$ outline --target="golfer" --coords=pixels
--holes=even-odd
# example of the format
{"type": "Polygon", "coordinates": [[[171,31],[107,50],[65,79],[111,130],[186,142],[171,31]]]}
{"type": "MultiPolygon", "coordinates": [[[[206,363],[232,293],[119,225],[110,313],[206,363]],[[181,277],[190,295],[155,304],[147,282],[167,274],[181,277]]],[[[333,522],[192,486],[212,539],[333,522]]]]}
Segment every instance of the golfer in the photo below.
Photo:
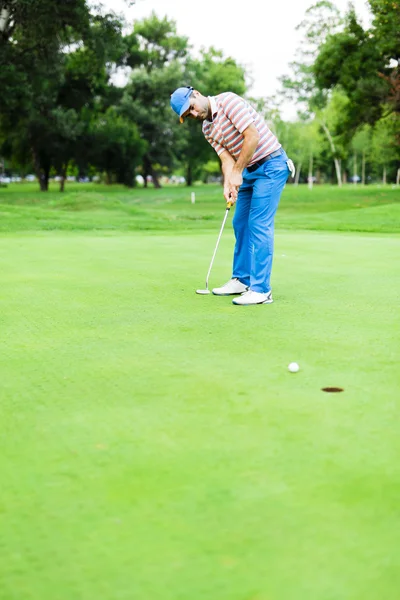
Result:
{"type": "Polygon", "coordinates": [[[223,296],[234,295],[233,304],[240,305],[268,304],[273,302],[270,282],[273,257],[274,233],[274,219],[282,191],[290,172],[294,175],[293,163],[287,156],[276,137],[270,130],[264,120],[246,100],[231,92],[222,93],[216,96],[204,96],[192,87],[182,87],[175,90],[171,96],[171,107],[178,115],[182,124],[186,117],[201,121],[203,134],[217,153],[221,161],[224,180],[224,200],[237,204],[233,221],[236,242],[234,250],[232,278],[223,286],[212,290],[213,294],[223,296]]]}

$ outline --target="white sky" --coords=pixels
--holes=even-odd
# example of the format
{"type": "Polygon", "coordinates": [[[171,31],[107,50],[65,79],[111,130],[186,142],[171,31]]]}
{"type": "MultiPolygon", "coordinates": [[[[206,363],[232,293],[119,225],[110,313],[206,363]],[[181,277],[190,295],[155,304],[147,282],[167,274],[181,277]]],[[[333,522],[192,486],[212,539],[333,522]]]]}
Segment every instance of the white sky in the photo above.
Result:
{"type": "MultiPolygon", "coordinates": [[[[303,20],[307,9],[318,0],[217,0],[195,0],[197,2],[181,0],[136,0],[136,4],[130,7],[122,0],[100,0],[105,7],[124,14],[129,24],[148,16],[154,11],[159,18],[166,16],[176,22],[178,34],[187,36],[194,49],[213,46],[223,51],[224,56],[231,56],[249,72],[254,82],[249,94],[256,96],[271,96],[280,88],[278,77],[289,72],[288,64],[294,60],[301,38],[300,33],[295,31],[296,26],[303,20]]],[[[365,26],[371,21],[367,0],[353,0],[356,12],[365,26]]],[[[296,107],[289,104],[281,108],[284,119],[295,118],[296,107]]],[[[332,0],[340,11],[345,12],[349,4],[348,0],[332,0]]]]}

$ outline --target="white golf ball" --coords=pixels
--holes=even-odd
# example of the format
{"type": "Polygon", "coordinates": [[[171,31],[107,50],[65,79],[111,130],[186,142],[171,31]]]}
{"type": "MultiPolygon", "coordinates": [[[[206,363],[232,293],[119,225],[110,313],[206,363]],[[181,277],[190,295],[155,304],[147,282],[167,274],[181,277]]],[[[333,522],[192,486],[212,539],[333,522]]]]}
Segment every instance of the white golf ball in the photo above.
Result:
{"type": "Polygon", "coordinates": [[[288,370],[293,373],[294,373],[298,372],[300,368],[299,365],[295,362],[293,362],[288,365],[288,370]]]}

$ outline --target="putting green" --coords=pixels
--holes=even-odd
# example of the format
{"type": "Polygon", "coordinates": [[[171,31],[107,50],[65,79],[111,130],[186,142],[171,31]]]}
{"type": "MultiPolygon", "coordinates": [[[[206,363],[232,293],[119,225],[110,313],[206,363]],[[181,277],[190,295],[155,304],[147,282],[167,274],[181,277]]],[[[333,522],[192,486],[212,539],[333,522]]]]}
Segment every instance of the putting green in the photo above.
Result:
{"type": "MultiPolygon", "coordinates": [[[[273,279],[274,305],[236,308],[229,298],[195,295],[195,288],[203,287],[217,233],[196,235],[121,234],[13,234],[0,238],[0,257],[2,264],[1,309],[0,418],[2,433],[0,506],[2,514],[0,586],[4,600],[132,600],[377,600],[398,600],[400,585],[398,515],[400,485],[399,376],[399,305],[400,287],[399,236],[297,232],[277,232],[273,279]],[[344,387],[344,393],[328,394],[320,390],[326,386],[344,387]],[[300,372],[292,375],[286,368],[291,361],[299,362],[300,372]]],[[[211,277],[211,287],[229,279],[233,238],[229,227],[224,234],[211,277]]]]}

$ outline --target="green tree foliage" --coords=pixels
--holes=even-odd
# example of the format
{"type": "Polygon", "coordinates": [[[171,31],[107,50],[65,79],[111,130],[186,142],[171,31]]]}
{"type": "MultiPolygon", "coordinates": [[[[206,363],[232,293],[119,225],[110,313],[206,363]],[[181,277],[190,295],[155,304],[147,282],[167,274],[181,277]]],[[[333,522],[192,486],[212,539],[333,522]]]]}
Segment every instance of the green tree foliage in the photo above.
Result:
{"type": "MultiPolygon", "coordinates": [[[[84,137],[89,136],[90,123],[98,114],[102,114],[113,102],[113,88],[109,83],[110,75],[114,65],[121,63],[125,49],[121,32],[121,23],[110,14],[104,16],[98,15],[92,15],[89,29],[81,43],[72,51],[68,51],[62,58],[62,79],[59,86],[54,110],[57,114],[76,115],[77,125],[69,129],[64,127],[60,131],[55,126],[55,133],[58,133],[59,142],[56,147],[51,146],[50,151],[55,158],[53,165],[62,177],[62,183],[70,161],[77,161],[82,165],[88,165],[89,153],[85,158],[81,149],[86,148],[90,151],[90,145],[84,137]],[[76,154],[79,147],[79,160],[76,154]]],[[[127,175],[127,180],[132,181],[133,173],[127,175]]]]}
{"type": "Polygon", "coordinates": [[[224,57],[222,50],[212,48],[202,50],[198,58],[189,58],[186,65],[186,75],[192,86],[205,95],[215,95],[227,91],[231,91],[242,96],[246,93],[245,72],[243,67],[237,64],[235,60],[231,57],[224,57]]]}
{"type": "Polygon", "coordinates": [[[342,32],[329,36],[321,47],[313,68],[318,87],[322,90],[328,90],[338,87],[343,88],[350,101],[344,111],[341,128],[343,132],[352,131],[358,126],[364,123],[374,124],[387,112],[400,112],[400,75],[399,66],[400,44],[400,5],[396,2],[384,0],[371,0],[370,3],[374,16],[372,27],[367,31],[360,25],[353,8],[347,14],[345,26],[342,32]]]}
{"type": "MultiPolygon", "coordinates": [[[[340,164],[337,147],[334,140],[335,134],[331,130],[326,117],[327,112],[331,112],[331,108],[327,110],[326,106],[329,101],[328,94],[318,88],[315,81],[314,64],[320,47],[334,32],[339,30],[343,23],[338,10],[332,2],[322,0],[309,8],[306,12],[305,18],[296,29],[303,32],[304,37],[298,53],[298,60],[291,64],[292,75],[281,77],[284,97],[297,101],[303,110],[298,112],[306,121],[315,118],[326,137],[335,168],[338,185],[342,183],[340,164]]],[[[314,167],[314,160],[312,160],[312,167],[308,170],[312,171],[314,167]]]]}
{"type": "Polygon", "coordinates": [[[118,109],[124,117],[136,123],[142,139],[146,141],[147,149],[142,158],[142,174],[147,185],[147,177],[151,176],[156,187],[160,187],[156,165],[171,168],[173,164],[178,144],[179,133],[174,126],[174,114],[170,108],[169,102],[171,91],[179,85],[182,71],[175,61],[168,66],[161,68],[154,68],[150,73],[143,69],[134,69],[129,83],[126,87],[118,109]]]}
{"type": "Polygon", "coordinates": [[[55,3],[48,0],[2,0],[0,4],[0,12],[4,25],[0,28],[7,37],[14,36],[18,31],[20,27],[23,27],[28,39],[35,45],[45,46],[45,40],[53,37],[69,26],[79,29],[80,27],[88,25],[88,8],[84,0],[65,0],[61,3],[55,3]]]}
{"type": "Polygon", "coordinates": [[[338,85],[345,91],[350,101],[344,113],[345,117],[342,121],[341,128],[343,133],[353,131],[356,126],[363,122],[372,124],[378,120],[382,114],[384,101],[388,94],[388,87],[384,80],[379,77],[380,57],[379,52],[373,40],[357,21],[354,11],[348,14],[346,26],[344,31],[328,38],[327,42],[322,46],[313,68],[316,78],[317,85],[322,89],[331,89],[338,85]]]}
{"type": "MultiPolygon", "coordinates": [[[[396,168],[396,158],[388,158],[385,151],[380,158],[379,153],[371,151],[371,137],[374,124],[379,123],[379,129],[384,129],[387,148],[396,153],[399,161],[400,137],[398,131],[400,95],[399,68],[400,37],[400,6],[397,1],[369,0],[373,18],[372,25],[367,31],[362,28],[351,4],[345,19],[341,18],[335,6],[329,2],[319,2],[306,11],[305,18],[298,28],[304,35],[298,54],[298,60],[292,64],[292,74],[282,78],[285,97],[295,101],[304,108],[304,116],[315,119],[325,136],[319,141],[320,148],[319,157],[313,165],[323,169],[326,175],[332,178],[332,164],[329,159],[333,159],[338,184],[342,179],[342,168],[353,174],[361,169],[362,182],[367,182],[367,170],[381,171],[380,160],[384,161],[388,175],[396,168]],[[393,113],[392,126],[383,128],[382,122],[389,113],[393,113]],[[358,128],[363,134],[356,134],[358,128]]],[[[288,149],[292,146],[289,139],[286,144],[288,149]]],[[[295,155],[299,151],[293,147],[295,155]]]]}
{"type": "Polygon", "coordinates": [[[90,164],[96,167],[98,171],[106,173],[108,183],[115,181],[131,187],[134,185],[134,179],[135,169],[140,163],[147,146],[146,142],[142,139],[135,123],[131,122],[120,115],[115,107],[111,107],[104,114],[100,114],[90,125],[90,137],[91,145],[89,155],[90,164]]]}
{"type": "Polygon", "coordinates": [[[400,119],[393,113],[377,122],[373,131],[371,143],[371,153],[373,173],[377,179],[381,179],[385,184],[387,180],[395,181],[397,170],[399,166],[399,146],[397,141],[400,137],[400,119]]]}
{"type": "Polygon", "coordinates": [[[170,95],[174,89],[180,85],[183,77],[183,65],[189,50],[187,37],[178,36],[175,23],[166,18],[158,19],[154,13],[148,18],[136,22],[132,33],[124,39],[127,49],[126,64],[133,68],[130,80],[125,89],[119,108],[123,115],[136,123],[141,136],[147,143],[147,150],[142,159],[142,173],[147,186],[147,177],[151,176],[156,187],[160,187],[157,169],[161,167],[171,168],[179,145],[179,132],[172,126],[175,120],[169,104],[170,95]]]}
{"type": "Polygon", "coordinates": [[[400,57],[400,6],[397,0],[368,0],[373,14],[372,31],[375,41],[382,56],[386,64],[392,59],[398,61],[400,57]]]}
{"type": "Polygon", "coordinates": [[[22,163],[32,161],[42,190],[47,190],[49,174],[52,167],[64,175],[68,166],[89,127],[92,112],[104,111],[106,107],[100,98],[106,98],[109,78],[113,65],[121,62],[125,48],[122,38],[120,21],[111,14],[102,15],[90,13],[85,2],[68,2],[67,20],[60,3],[54,1],[32,0],[27,3],[27,11],[11,10],[1,40],[0,64],[5,66],[0,72],[0,84],[4,83],[5,93],[0,95],[0,140],[3,139],[3,153],[17,156],[22,163]],[[51,21],[51,25],[41,24],[41,17],[51,21]],[[36,14],[30,10],[34,7],[38,8],[36,14]],[[50,16],[52,8],[54,12],[52,22],[50,16]]]}
{"type": "Polygon", "coordinates": [[[304,20],[295,28],[304,35],[297,54],[297,59],[290,64],[291,74],[282,76],[280,80],[283,86],[282,93],[285,98],[297,102],[308,117],[317,109],[323,108],[325,101],[325,95],[316,87],[313,65],[321,46],[331,34],[340,29],[342,22],[338,9],[332,2],[321,0],[307,9],[304,20]]]}
{"type": "Polygon", "coordinates": [[[286,124],[285,136],[279,136],[288,154],[295,163],[296,171],[295,182],[298,183],[300,178],[307,180],[310,177],[314,177],[314,169],[325,166],[321,158],[323,145],[323,140],[316,120],[303,121],[298,121],[286,124]]]}
{"type": "Polygon", "coordinates": [[[119,108],[122,114],[136,123],[142,137],[147,143],[147,149],[142,162],[142,173],[147,185],[147,176],[151,176],[156,187],[160,185],[157,171],[159,167],[171,169],[175,163],[184,163],[187,183],[191,185],[194,179],[200,177],[204,165],[215,157],[215,153],[205,140],[198,123],[187,121],[184,126],[180,125],[176,116],[170,109],[170,95],[177,87],[191,85],[206,95],[211,95],[230,90],[240,94],[245,92],[244,70],[231,58],[224,57],[222,52],[215,49],[202,50],[198,58],[193,58],[190,54],[190,49],[187,38],[177,34],[175,22],[165,19],[158,19],[154,13],[149,18],[136,22],[132,33],[125,38],[127,50],[125,63],[133,68],[130,80],[125,89],[119,108]]]}
{"type": "Polygon", "coordinates": [[[0,0],[0,90],[0,114],[6,114],[15,107],[23,109],[29,106],[31,98],[29,82],[32,76],[43,71],[42,62],[52,63],[57,62],[58,47],[61,39],[66,44],[74,39],[77,32],[82,36],[89,26],[89,13],[85,0],[69,0],[65,2],[57,2],[53,0],[0,0]]]}
{"type": "Polygon", "coordinates": [[[135,23],[133,32],[124,38],[127,47],[126,64],[133,68],[140,67],[145,69],[149,73],[154,69],[159,69],[175,60],[186,58],[188,51],[188,38],[177,34],[175,22],[171,21],[166,17],[159,19],[153,11],[151,16],[135,23]]]}
{"type": "Polygon", "coordinates": [[[353,169],[353,176],[356,175],[360,177],[362,185],[366,183],[366,169],[371,157],[371,140],[372,130],[369,125],[364,125],[354,135],[351,142],[351,148],[353,155],[353,161],[352,165],[353,169]]]}

